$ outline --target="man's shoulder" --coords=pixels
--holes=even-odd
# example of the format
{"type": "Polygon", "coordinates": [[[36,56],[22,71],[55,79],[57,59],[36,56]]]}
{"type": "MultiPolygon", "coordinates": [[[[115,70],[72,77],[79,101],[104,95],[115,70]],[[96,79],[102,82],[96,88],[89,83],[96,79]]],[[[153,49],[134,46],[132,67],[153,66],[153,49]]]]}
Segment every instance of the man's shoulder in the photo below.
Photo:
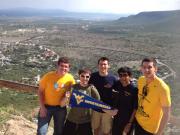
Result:
{"type": "Polygon", "coordinates": [[[160,79],[162,78],[156,77],[156,80],[155,80],[157,84],[158,85],[164,89],[169,89],[168,83],[167,85],[164,81],[165,80],[160,79]]]}
{"type": "Polygon", "coordinates": [[[108,73],[108,76],[116,79],[117,77],[112,73],[108,73]]]}
{"type": "Polygon", "coordinates": [[[134,90],[132,91],[134,92],[138,92],[138,88],[137,88],[136,84],[135,84],[131,82],[130,85],[130,89],[134,90]]]}
{"type": "Polygon", "coordinates": [[[90,75],[93,76],[99,76],[99,72],[95,71],[97,72],[94,72],[90,75]]]}
{"type": "Polygon", "coordinates": [[[146,81],[145,76],[140,76],[137,81],[137,83],[141,83],[145,81],[145,79],[146,81]]]}
{"type": "Polygon", "coordinates": [[[75,80],[72,74],[68,73],[66,73],[66,74],[63,78],[64,80],[72,82],[72,84],[75,84],[75,80]]]}
{"type": "Polygon", "coordinates": [[[140,81],[145,80],[145,76],[140,76],[138,79],[138,81],[140,81]]]}
{"type": "Polygon", "coordinates": [[[66,77],[73,78],[74,78],[72,74],[70,73],[66,73],[66,77]]]}
{"type": "Polygon", "coordinates": [[[56,71],[51,71],[46,73],[42,76],[47,77],[56,75],[56,71]]]}
{"type": "Polygon", "coordinates": [[[92,90],[96,89],[96,88],[93,84],[89,84],[88,88],[92,90]]]}
{"type": "Polygon", "coordinates": [[[89,79],[92,79],[100,77],[99,72],[94,72],[91,74],[91,78],[89,79]]]}
{"type": "Polygon", "coordinates": [[[105,77],[109,80],[111,80],[115,83],[117,81],[118,81],[117,75],[116,77],[115,75],[111,73],[107,73],[109,74],[105,77]]]}
{"type": "Polygon", "coordinates": [[[53,77],[54,78],[56,76],[56,72],[55,71],[51,71],[49,72],[44,74],[41,78],[40,83],[39,81],[40,84],[48,82],[50,79],[51,81],[53,77]]]}

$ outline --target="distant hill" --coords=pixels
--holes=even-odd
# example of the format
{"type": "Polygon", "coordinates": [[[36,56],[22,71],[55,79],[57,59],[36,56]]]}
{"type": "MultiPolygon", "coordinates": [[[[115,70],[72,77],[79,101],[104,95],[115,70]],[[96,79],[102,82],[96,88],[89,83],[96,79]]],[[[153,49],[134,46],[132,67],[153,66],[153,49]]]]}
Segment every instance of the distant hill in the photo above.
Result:
{"type": "Polygon", "coordinates": [[[60,15],[58,16],[66,14],[69,12],[62,10],[41,10],[30,8],[15,8],[13,9],[0,9],[0,16],[9,17],[21,17],[36,16],[49,16],[54,15],[52,16],[60,15]]]}
{"type": "Polygon", "coordinates": [[[131,25],[139,25],[143,27],[145,29],[143,30],[160,31],[169,31],[180,32],[180,10],[175,10],[173,11],[162,11],[146,12],[142,12],[136,15],[132,15],[127,17],[119,18],[117,22],[119,23],[131,25]]]}
{"type": "Polygon", "coordinates": [[[58,9],[48,10],[37,9],[29,8],[18,8],[16,9],[0,9],[0,17],[35,17],[33,16],[40,17],[59,17],[70,18],[79,19],[96,20],[116,20],[121,17],[126,16],[128,15],[122,14],[117,14],[99,13],[87,13],[75,12],[71,12],[63,10],[58,9]]]}

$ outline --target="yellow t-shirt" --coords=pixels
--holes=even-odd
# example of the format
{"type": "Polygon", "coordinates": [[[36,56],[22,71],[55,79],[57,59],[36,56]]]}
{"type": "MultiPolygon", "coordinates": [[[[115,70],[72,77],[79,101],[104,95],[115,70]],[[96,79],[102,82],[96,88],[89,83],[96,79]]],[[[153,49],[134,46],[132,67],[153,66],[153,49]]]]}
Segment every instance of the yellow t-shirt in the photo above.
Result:
{"type": "Polygon", "coordinates": [[[64,95],[67,90],[70,90],[71,85],[76,83],[75,82],[75,81],[72,75],[68,73],[67,72],[64,76],[60,77],[59,76],[56,72],[57,71],[54,71],[50,72],[44,75],[40,81],[39,85],[42,90],[44,91],[44,98],[45,104],[55,106],[60,104],[60,101],[61,99],[64,95]]]}
{"type": "Polygon", "coordinates": [[[138,109],[135,117],[140,125],[141,125],[143,129],[151,133],[155,133],[158,131],[162,116],[163,116],[162,107],[167,107],[171,106],[170,90],[167,84],[161,79],[157,77],[147,86],[148,88],[147,95],[143,100],[142,95],[143,88],[146,84],[146,80],[144,76],[143,76],[139,78],[138,83],[138,109]]]}

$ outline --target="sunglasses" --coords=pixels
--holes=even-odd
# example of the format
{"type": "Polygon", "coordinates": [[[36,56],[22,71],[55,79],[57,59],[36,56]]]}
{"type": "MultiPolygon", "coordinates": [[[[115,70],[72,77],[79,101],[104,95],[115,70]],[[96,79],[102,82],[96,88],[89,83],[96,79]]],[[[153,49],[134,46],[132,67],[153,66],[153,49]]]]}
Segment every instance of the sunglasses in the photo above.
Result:
{"type": "Polygon", "coordinates": [[[84,78],[88,78],[87,79],[91,77],[87,75],[88,76],[82,75],[80,75],[80,77],[84,78]]]}
{"type": "Polygon", "coordinates": [[[148,94],[148,86],[146,84],[143,88],[142,93],[144,99],[148,94]]]}
{"type": "Polygon", "coordinates": [[[119,77],[125,77],[130,76],[126,73],[121,73],[120,72],[119,77]]]}

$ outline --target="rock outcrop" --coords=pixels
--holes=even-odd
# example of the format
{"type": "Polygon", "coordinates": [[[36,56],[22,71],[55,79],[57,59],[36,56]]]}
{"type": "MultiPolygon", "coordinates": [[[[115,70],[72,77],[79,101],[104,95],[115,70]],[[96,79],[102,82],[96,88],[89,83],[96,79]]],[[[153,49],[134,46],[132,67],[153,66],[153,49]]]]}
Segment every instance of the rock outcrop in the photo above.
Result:
{"type": "MultiPolygon", "coordinates": [[[[13,116],[12,118],[3,125],[3,127],[0,132],[0,135],[36,135],[37,125],[37,123],[33,122],[32,122],[28,120],[22,116],[13,116]]],[[[52,135],[53,133],[53,129],[50,127],[49,126],[48,133],[47,135],[52,135]]]]}

